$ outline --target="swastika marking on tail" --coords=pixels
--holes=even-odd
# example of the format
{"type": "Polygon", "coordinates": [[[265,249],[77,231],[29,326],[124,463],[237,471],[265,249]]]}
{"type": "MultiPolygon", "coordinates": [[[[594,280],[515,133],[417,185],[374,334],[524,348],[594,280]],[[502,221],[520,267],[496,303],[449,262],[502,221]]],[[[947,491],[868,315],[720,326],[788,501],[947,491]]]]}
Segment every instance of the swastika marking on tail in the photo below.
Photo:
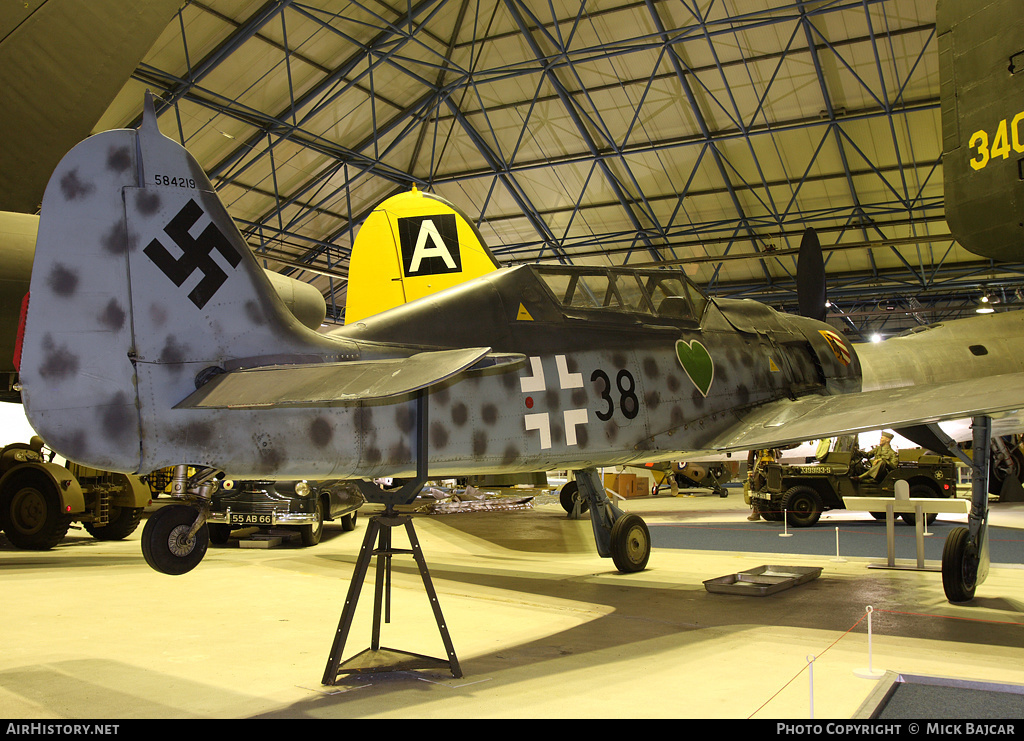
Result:
{"type": "Polygon", "coordinates": [[[227,275],[212,257],[211,252],[215,249],[234,268],[241,262],[241,256],[216,224],[211,221],[198,237],[192,237],[190,230],[204,213],[202,208],[191,198],[165,227],[164,231],[183,253],[175,259],[159,239],[154,238],[144,250],[148,258],[179,288],[198,269],[204,276],[188,295],[193,303],[201,310],[226,281],[227,275]]]}

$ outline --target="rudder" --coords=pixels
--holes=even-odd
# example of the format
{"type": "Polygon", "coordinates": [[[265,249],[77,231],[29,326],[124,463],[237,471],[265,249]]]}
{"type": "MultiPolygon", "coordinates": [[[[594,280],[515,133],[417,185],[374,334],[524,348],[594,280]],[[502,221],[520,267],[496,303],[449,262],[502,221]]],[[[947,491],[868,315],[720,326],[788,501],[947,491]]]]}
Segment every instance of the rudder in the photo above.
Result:
{"type": "Polygon", "coordinates": [[[190,427],[172,407],[195,390],[202,373],[273,352],[283,357],[319,352],[324,346],[323,338],[300,323],[284,305],[253,256],[199,165],[184,148],[161,134],[149,99],[140,130],[115,130],[91,136],[66,155],[52,176],[43,199],[20,368],[24,408],[31,424],[52,448],[71,460],[104,470],[146,473],[162,444],[168,450],[185,439],[215,442],[215,430],[190,427]]]}
{"type": "Polygon", "coordinates": [[[412,191],[387,198],[374,209],[360,228],[353,245],[349,276],[345,318],[346,324],[440,291],[491,272],[501,267],[484,243],[480,234],[464,214],[442,198],[418,190],[414,187],[412,191]]]}

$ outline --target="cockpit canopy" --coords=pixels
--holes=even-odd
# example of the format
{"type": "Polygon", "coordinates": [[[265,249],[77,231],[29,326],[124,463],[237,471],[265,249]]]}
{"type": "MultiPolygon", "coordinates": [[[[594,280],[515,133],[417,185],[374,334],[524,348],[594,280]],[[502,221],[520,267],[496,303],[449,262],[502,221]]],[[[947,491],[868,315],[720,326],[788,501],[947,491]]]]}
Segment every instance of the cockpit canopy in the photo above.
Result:
{"type": "Polygon", "coordinates": [[[678,270],[640,270],[625,268],[590,268],[546,266],[533,266],[535,273],[551,292],[557,303],[564,308],[608,311],[638,314],[699,322],[708,301],[707,297],[678,270]]]}

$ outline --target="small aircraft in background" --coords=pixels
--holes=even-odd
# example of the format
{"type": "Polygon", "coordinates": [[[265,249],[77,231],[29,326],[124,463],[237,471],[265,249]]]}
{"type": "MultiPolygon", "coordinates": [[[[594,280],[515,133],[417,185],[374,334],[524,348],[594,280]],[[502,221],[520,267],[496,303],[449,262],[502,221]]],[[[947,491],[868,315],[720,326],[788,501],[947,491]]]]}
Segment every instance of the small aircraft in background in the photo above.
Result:
{"type": "MultiPolygon", "coordinates": [[[[1006,313],[958,322],[860,350],[821,319],[825,312],[820,248],[812,231],[805,236],[800,265],[813,273],[801,298],[804,316],[784,315],[754,301],[709,298],[678,270],[525,265],[500,268],[464,215],[443,200],[418,191],[385,201],[369,217],[354,245],[350,323],[323,336],[304,326],[283,306],[195,159],[158,128],[151,98],[140,130],[114,130],[85,139],[62,160],[45,191],[20,359],[23,404],[34,429],[61,455],[97,468],[140,474],[173,465],[198,471],[175,485],[185,503],[162,508],[148,520],[142,550],[154,569],[181,574],[200,562],[208,539],[204,514],[218,478],[356,479],[369,500],[392,506],[411,501],[426,477],[570,469],[590,507],[598,551],[626,573],[646,568],[651,543],[645,522],[608,502],[597,467],[661,461],[694,451],[742,451],[889,427],[935,440],[937,420],[1007,414],[1024,406],[1024,369],[1015,345],[1024,334],[1023,313],[1006,313]],[[411,480],[398,490],[382,490],[371,482],[387,475],[411,480]],[[379,297],[398,284],[406,294],[359,308],[366,296],[379,297]]],[[[960,553],[950,571],[962,574],[971,554],[960,553]]],[[[959,579],[973,595],[973,574],[959,579]]]]}

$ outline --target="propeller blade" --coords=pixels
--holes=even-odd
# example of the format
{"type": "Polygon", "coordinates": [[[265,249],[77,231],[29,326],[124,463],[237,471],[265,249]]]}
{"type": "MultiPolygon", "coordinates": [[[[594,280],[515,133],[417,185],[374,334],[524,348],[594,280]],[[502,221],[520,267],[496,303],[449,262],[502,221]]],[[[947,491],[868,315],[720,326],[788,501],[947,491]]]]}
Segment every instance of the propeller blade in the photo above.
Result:
{"type": "Polygon", "coordinates": [[[797,283],[798,305],[800,315],[822,321],[826,319],[826,284],[823,258],[819,240],[814,229],[807,227],[801,240],[797,263],[797,283]]]}

